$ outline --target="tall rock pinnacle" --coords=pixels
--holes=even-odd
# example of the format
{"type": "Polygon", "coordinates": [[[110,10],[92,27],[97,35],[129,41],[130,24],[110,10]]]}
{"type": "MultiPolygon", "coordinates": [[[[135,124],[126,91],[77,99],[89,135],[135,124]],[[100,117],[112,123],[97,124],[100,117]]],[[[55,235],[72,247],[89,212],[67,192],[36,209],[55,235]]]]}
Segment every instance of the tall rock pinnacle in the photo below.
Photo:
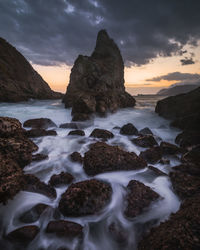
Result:
{"type": "Polygon", "coordinates": [[[124,82],[124,63],[119,49],[113,40],[110,38],[105,30],[101,30],[98,34],[96,44],[94,51],[90,57],[79,55],[75,62],[70,75],[70,82],[67,88],[67,91],[64,97],[63,101],[66,107],[72,107],[73,120],[83,120],[88,119],[91,114],[94,113],[104,114],[109,111],[114,113],[118,108],[133,107],[135,104],[135,99],[125,91],[124,82]]]}

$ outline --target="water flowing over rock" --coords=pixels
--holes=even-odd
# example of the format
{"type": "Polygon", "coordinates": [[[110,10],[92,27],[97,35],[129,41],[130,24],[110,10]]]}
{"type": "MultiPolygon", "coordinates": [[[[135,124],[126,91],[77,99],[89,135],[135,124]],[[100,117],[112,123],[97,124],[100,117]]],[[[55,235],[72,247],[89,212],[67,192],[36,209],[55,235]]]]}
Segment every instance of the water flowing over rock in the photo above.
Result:
{"type": "Polygon", "coordinates": [[[24,122],[23,126],[26,127],[30,127],[36,129],[46,129],[52,127],[57,127],[57,126],[51,119],[45,118],[37,118],[35,119],[30,119],[24,122]]]}
{"type": "Polygon", "coordinates": [[[38,99],[58,99],[62,98],[62,94],[52,91],[46,82],[42,78],[33,68],[29,62],[24,58],[24,56],[5,40],[2,38],[0,38],[0,102],[13,102],[26,101],[31,98],[38,99]]]}
{"type": "Polygon", "coordinates": [[[127,152],[123,150],[117,146],[110,146],[103,142],[97,142],[91,146],[89,151],[85,153],[84,160],[84,168],[85,172],[89,175],[95,175],[101,173],[113,171],[126,170],[136,170],[144,168],[146,165],[146,161],[141,158],[137,156],[134,152],[127,152]]]}
{"type": "Polygon", "coordinates": [[[95,113],[104,114],[107,112],[113,112],[119,108],[132,107],[135,105],[135,99],[125,91],[124,82],[124,65],[122,57],[118,48],[114,41],[110,38],[105,30],[101,30],[98,34],[95,49],[91,56],[85,56],[79,55],[72,69],[70,77],[70,82],[67,88],[67,91],[63,99],[66,108],[72,107],[72,114],[75,120],[85,120],[89,118],[91,114],[95,113]]]}

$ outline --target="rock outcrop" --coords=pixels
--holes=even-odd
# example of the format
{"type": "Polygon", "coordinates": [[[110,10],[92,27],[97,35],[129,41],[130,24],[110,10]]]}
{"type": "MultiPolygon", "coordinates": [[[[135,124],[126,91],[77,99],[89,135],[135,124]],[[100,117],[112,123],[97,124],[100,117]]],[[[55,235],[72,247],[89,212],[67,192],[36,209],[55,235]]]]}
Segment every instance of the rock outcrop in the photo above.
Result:
{"type": "Polygon", "coordinates": [[[0,102],[13,102],[26,101],[31,98],[36,99],[58,99],[62,98],[62,94],[52,91],[46,82],[42,78],[33,68],[30,63],[26,60],[24,56],[11,45],[6,41],[2,38],[0,38],[0,102]]]}
{"type": "Polygon", "coordinates": [[[63,100],[66,108],[72,107],[73,120],[85,120],[89,118],[92,113],[104,114],[109,111],[113,112],[119,108],[132,107],[135,105],[135,99],[125,91],[124,82],[124,65],[122,57],[118,48],[114,41],[110,38],[105,30],[101,30],[98,34],[95,49],[91,56],[85,56],[79,55],[72,69],[70,77],[70,82],[63,100]]]}

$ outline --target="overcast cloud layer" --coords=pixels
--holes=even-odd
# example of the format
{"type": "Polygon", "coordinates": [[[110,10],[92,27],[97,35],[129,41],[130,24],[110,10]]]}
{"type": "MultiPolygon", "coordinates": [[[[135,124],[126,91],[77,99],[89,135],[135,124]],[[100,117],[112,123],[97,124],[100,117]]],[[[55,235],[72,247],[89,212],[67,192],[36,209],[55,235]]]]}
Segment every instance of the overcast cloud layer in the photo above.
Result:
{"type": "Polygon", "coordinates": [[[147,63],[158,56],[170,56],[176,54],[184,56],[182,64],[194,63],[192,58],[186,58],[187,52],[182,50],[184,45],[189,44],[195,46],[200,37],[200,0],[109,0],[22,0],[0,0],[0,36],[4,38],[19,49],[29,60],[36,64],[45,65],[57,65],[64,63],[72,65],[78,54],[90,55],[94,47],[97,33],[100,29],[105,28],[114,39],[121,49],[126,65],[142,65],[147,63]],[[191,61],[183,61],[187,59],[191,61]]]}

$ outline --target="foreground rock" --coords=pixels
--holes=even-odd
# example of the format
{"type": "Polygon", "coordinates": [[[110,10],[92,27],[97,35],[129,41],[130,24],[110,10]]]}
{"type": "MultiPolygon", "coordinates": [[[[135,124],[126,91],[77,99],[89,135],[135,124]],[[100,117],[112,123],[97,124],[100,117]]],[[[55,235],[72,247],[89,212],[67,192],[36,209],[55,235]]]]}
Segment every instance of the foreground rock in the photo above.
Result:
{"type": "Polygon", "coordinates": [[[85,153],[84,160],[84,169],[87,174],[92,176],[101,173],[113,171],[126,170],[135,170],[144,168],[146,166],[146,162],[141,158],[137,156],[134,152],[127,152],[121,149],[117,146],[110,146],[103,142],[98,142],[96,143],[91,145],[90,149],[89,151],[85,153]]]}
{"type": "Polygon", "coordinates": [[[160,146],[163,154],[166,155],[173,155],[181,152],[180,148],[173,144],[166,142],[161,142],[160,146]]]}
{"type": "Polygon", "coordinates": [[[31,119],[24,122],[23,126],[25,127],[29,127],[39,129],[46,129],[52,127],[57,127],[57,126],[51,119],[45,118],[37,118],[35,119],[31,119]]]}
{"type": "Polygon", "coordinates": [[[53,186],[56,186],[69,184],[73,181],[74,177],[69,173],[61,172],[61,173],[56,175],[56,174],[52,176],[51,177],[49,181],[49,184],[53,186]]]}
{"type": "Polygon", "coordinates": [[[139,134],[144,135],[153,135],[153,132],[147,127],[143,128],[143,129],[139,131],[139,134]]]}
{"type": "Polygon", "coordinates": [[[22,54],[18,52],[15,48],[2,38],[0,38],[0,102],[13,102],[26,101],[31,98],[38,99],[62,99],[62,94],[52,91],[46,82],[42,78],[33,68],[30,63],[26,60],[22,54]]]}
{"type": "Polygon", "coordinates": [[[63,192],[59,205],[59,209],[62,214],[66,216],[80,216],[89,215],[97,213],[104,207],[105,207],[111,198],[112,192],[112,190],[109,184],[103,182],[98,180],[92,179],[93,180],[88,180],[80,182],[70,185],[70,186],[64,194],[63,192]]]}
{"type": "Polygon", "coordinates": [[[127,135],[138,135],[138,131],[136,127],[131,123],[129,123],[123,126],[122,127],[120,130],[120,134],[127,135]]]}
{"type": "Polygon", "coordinates": [[[70,131],[68,134],[68,135],[72,135],[85,136],[85,132],[82,130],[72,130],[74,131],[70,131]]]}
{"type": "Polygon", "coordinates": [[[27,131],[26,132],[27,137],[35,138],[36,137],[51,136],[56,136],[57,134],[58,133],[54,130],[37,129],[36,129],[32,129],[27,131]]]}
{"type": "Polygon", "coordinates": [[[46,233],[54,233],[58,236],[61,237],[70,238],[79,237],[83,235],[83,228],[81,225],[74,222],[62,220],[58,220],[60,221],[50,221],[47,226],[46,231],[46,233]]]}
{"type": "Polygon", "coordinates": [[[125,213],[126,216],[132,218],[137,216],[142,213],[144,209],[148,207],[151,203],[153,201],[157,200],[159,197],[159,195],[150,188],[142,183],[134,180],[131,180],[127,186],[128,192],[126,199],[127,203],[127,206],[124,213],[125,213]]]}
{"type": "Polygon", "coordinates": [[[199,231],[200,225],[200,194],[192,197],[186,200],[181,206],[179,211],[175,214],[171,215],[170,219],[166,222],[162,222],[158,227],[151,229],[149,233],[142,239],[138,246],[138,250],[143,250],[158,249],[173,250],[182,249],[186,250],[195,249],[199,249],[200,245],[200,229],[199,231]]]}
{"type": "Polygon", "coordinates": [[[17,242],[25,244],[27,244],[33,240],[39,232],[39,228],[37,226],[31,225],[33,226],[25,226],[17,229],[9,233],[6,238],[11,241],[13,242],[17,242]]]}
{"type": "Polygon", "coordinates": [[[154,147],[153,147],[146,150],[140,153],[139,157],[140,157],[150,163],[153,164],[157,163],[160,159],[161,161],[162,156],[162,152],[160,147],[158,146],[154,147]]]}
{"type": "Polygon", "coordinates": [[[175,140],[175,142],[181,146],[181,147],[185,148],[193,146],[198,145],[200,144],[200,131],[194,131],[196,130],[192,131],[191,131],[188,130],[184,131],[178,135],[177,136],[175,140]]]}
{"type": "Polygon", "coordinates": [[[143,147],[150,147],[157,146],[158,144],[154,137],[151,135],[143,135],[145,136],[140,136],[137,138],[132,139],[131,141],[138,146],[143,147]]]}
{"type": "Polygon", "coordinates": [[[101,129],[94,129],[90,135],[90,137],[100,138],[105,139],[110,139],[114,137],[113,133],[107,130],[101,129]]]}
{"type": "Polygon", "coordinates": [[[200,168],[200,145],[197,146],[192,148],[189,152],[185,153],[182,157],[182,162],[189,164],[191,163],[192,164],[199,165],[200,168]]]}
{"type": "Polygon", "coordinates": [[[82,163],[83,162],[83,158],[79,152],[73,152],[70,156],[70,158],[73,162],[77,162],[82,163]]]}
{"type": "Polygon", "coordinates": [[[73,120],[85,120],[89,118],[91,114],[95,113],[104,114],[109,111],[113,112],[119,108],[132,107],[135,105],[135,99],[125,91],[124,82],[124,64],[119,49],[112,39],[110,38],[105,30],[101,30],[98,34],[95,50],[90,57],[79,55],[75,62],[70,75],[70,82],[63,100],[66,108],[72,107],[73,120]]]}
{"type": "Polygon", "coordinates": [[[0,137],[6,138],[9,137],[13,137],[20,134],[22,134],[26,131],[22,128],[22,126],[18,119],[7,117],[0,117],[0,137]]]}

